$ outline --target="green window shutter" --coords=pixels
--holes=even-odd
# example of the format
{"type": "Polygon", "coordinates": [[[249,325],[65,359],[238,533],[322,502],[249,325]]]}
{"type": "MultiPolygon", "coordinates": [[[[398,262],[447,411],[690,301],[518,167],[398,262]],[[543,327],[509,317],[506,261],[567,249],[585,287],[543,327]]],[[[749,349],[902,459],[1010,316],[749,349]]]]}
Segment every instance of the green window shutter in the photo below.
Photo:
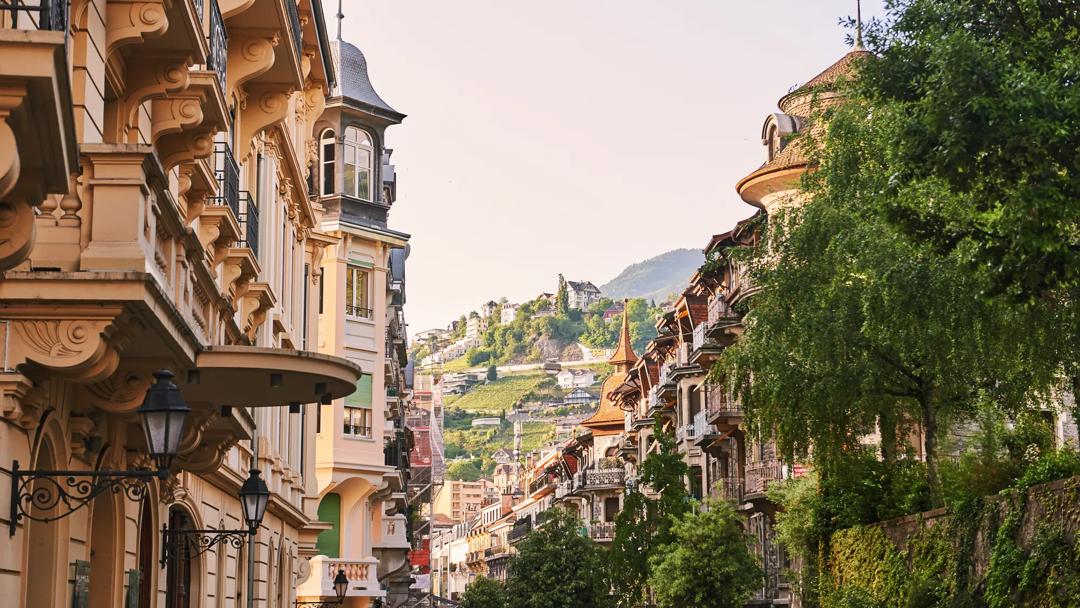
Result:
{"type": "Polygon", "coordinates": [[[355,392],[345,398],[345,404],[354,407],[372,407],[372,383],[373,377],[368,374],[363,374],[357,384],[357,388],[355,392]]]}
{"type": "Polygon", "coordinates": [[[335,493],[329,493],[323,498],[318,507],[317,514],[319,521],[331,523],[333,527],[318,534],[316,545],[319,554],[334,558],[339,557],[340,539],[340,496],[335,493]]]}

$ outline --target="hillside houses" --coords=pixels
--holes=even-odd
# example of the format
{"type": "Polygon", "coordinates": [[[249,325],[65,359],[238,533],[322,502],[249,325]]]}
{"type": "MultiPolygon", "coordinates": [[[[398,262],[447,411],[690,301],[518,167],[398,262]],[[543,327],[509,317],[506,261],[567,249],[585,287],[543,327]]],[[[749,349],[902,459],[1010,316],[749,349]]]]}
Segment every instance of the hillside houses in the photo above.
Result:
{"type": "Polygon", "coordinates": [[[589,281],[567,281],[568,307],[573,310],[586,311],[603,297],[599,288],[589,281]]]}
{"type": "Polygon", "coordinates": [[[590,369],[565,369],[556,374],[556,379],[560,387],[566,389],[589,387],[596,382],[596,373],[590,369]]]}

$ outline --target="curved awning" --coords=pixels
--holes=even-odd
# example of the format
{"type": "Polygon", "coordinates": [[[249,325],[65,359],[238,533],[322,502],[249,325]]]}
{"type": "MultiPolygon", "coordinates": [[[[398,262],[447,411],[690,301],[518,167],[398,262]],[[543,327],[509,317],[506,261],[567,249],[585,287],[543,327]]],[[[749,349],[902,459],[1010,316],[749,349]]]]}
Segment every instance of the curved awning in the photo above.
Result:
{"type": "Polygon", "coordinates": [[[187,401],[244,407],[259,407],[280,406],[292,403],[311,403],[320,401],[321,396],[327,394],[333,399],[343,397],[353,392],[362,373],[360,366],[345,359],[307,351],[245,346],[210,346],[199,352],[196,357],[197,374],[179,375],[175,380],[187,401]]]}

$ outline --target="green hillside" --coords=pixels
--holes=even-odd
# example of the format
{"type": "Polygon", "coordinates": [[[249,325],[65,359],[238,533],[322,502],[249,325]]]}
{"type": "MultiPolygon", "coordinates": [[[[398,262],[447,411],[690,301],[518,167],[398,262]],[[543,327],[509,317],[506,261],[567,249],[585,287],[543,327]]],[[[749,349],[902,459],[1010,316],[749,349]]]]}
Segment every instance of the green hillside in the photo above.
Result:
{"type": "Polygon", "coordinates": [[[465,395],[449,395],[444,400],[444,405],[448,408],[452,408],[468,412],[477,412],[489,415],[498,415],[511,409],[514,403],[520,400],[531,392],[540,390],[540,385],[551,377],[543,373],[534,373],[523,375],[508,375],[491,382],[478,385],[465,395]]]}

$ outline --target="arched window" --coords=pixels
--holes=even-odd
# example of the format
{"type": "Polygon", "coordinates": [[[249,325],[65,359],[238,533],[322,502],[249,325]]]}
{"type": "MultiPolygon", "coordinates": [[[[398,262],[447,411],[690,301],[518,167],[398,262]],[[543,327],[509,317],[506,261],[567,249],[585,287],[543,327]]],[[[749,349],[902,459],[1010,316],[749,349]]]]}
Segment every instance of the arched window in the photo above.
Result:
{"type": "Polygon", "coordinates": [[[320,137],[320,161],[322,181],[320,194],[324,196],[335,193],[335,136],[332,130],[328,129],[323,131],[320,137]]]}
{"type": "Polygon", "coordinates": [[[374,150],[371,138],[365,131],[355,127],[348,127],[345,132],[344,153],[344,194],[368,201],[372,201],[372,165],[374,154],[374,150]]]}
{"type": "Polygon", "coordinates": [[[770,125],[768,132],[767,142],[768,148],[768,160],[770,161],[774,160],[779,153],[780,149],[780,137],[779,137],[776,125],[770,125]]]}

